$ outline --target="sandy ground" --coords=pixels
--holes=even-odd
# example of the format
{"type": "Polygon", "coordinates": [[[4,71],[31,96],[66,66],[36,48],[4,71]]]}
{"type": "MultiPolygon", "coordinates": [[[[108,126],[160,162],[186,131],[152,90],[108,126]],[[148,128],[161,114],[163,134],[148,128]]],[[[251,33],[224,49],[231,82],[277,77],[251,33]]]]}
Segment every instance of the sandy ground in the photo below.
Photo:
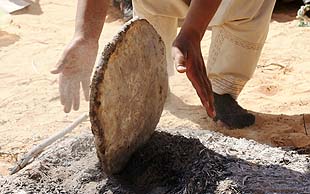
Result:
{"type": "Polygon", "coordinates": [[[138,194],[142,193],[155,194],[212,194],[271,193],[291,194],[300,193],[310,193],[310,175],[309,156],[297,152],[269,146],[250,140],[233,138],[220,133],[193,127],[163,128],[159,125],[149,141],[135,152],[124,168],[119,174],[112,176],[107,176],[103,171],[98,163],[98,159],[95,152],[94,139],[91,133],[83,134],[73,137],[69,137],[57,142],[44,152],[33,162],[17,173],[11,176],[0,176],[0,193],[48,193],[52,194],[67,193],[82,194],[86,193],[103,194],[138,194]]]}
{"type": "MultiPolygon", "coordinates": [[[[47,0],[42,1],[36,0],[30,7],[14,14],[1,17],[0,36],[0,134],[0,174],[8,174],[7,168],[12,166],[16,159],[41,140],[48,137],[66,126],[81,114],[88,111],[88,104],[84,102],[79,111],[68,114],[63,113],[59,100],[57,80],[57,76],[51,75],[49,71],[57,61],[58,57],[72,36],[74,27],[75,1],[47,0]]],[[[228,130],[216,125],[209,120],[196,95],[185,75],[177,75],[171,78],[172,93],[168,100],[159,125],[164,128],[176,129],[189,127],[217,131],[232,137],[252,139],[260,143],[284,147],[305,147],[310,146],[310,130],[306,131],[310,126],[310,85],[310,48],[308,43],[310,39],[309,33],[310,29],[297,27],[297,22],[294,18],[297,8],[286,10],[282,8],[275,13],[271,22],[269,35],[266,43],[254,77],[246,86],[238,100],[244,107],[250,110],[258,117],[255,126],[240,130],[228,130]]],[[[114,20],[110,18],[105,26],[100,42],[101,51],[106,42],[110,40],[122,23],[120,20],[114,20]]],[[[202,44],[205,59],[208,55],[208,47],[210,43],[211,33],[207,31],[202,44]]],[[[70,135],[77,135],[83,132],[89,132],[90,126],[89,122],[84,122],[70,135]]]]}

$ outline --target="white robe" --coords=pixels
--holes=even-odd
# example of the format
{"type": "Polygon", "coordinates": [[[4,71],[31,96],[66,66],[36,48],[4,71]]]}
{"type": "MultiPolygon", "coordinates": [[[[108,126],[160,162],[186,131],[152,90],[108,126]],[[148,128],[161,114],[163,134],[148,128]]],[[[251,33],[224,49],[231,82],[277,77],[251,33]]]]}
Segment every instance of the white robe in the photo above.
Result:
{"type": "MultiPolygon", "coordinates": [[[[265,41],[267,36],[270,21],[272,13],[276,0],[222,0],[221,4],[208,26],[212,29],[212,37],[207,64],[207,68],[208,76],[212,84],[213,91],[219,94],[229,94],[237,98],[245,84],[253,75],[265,41]]],[[[174,67],[171,54],[171,47],[177,33],[178,19],[185,18],[189,7],[181,0],[133,0],[134,14],[139,17],[147,19],[154,27],[161,36],[166,45],[167,65],[168,75],[173,75],[174,71],[174,67]]]]}

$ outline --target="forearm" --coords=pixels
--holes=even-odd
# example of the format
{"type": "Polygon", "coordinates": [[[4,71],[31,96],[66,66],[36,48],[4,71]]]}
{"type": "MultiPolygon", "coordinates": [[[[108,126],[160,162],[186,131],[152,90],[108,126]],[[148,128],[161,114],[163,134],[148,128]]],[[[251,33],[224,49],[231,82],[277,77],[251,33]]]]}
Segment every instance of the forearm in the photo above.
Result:
{"type": "Polygon", "coordinates": [[[221,2],[221,0],[191,0],[191,1],[188,13],[186,17],[180,32],[179,35],[184,35],[189,36],[200,41],[202,39],[205,32],[211,20],[215,14],[221,2]]]}
{"type": "Polygon", "coordinates": [[[99,38],[104,24],[109,4],[109,0],[78,0],[77,12],[76,17],[75,32],[74,37],[76,38],[80,38],[88,40],[94,40],[98,41],[99,38]]]}

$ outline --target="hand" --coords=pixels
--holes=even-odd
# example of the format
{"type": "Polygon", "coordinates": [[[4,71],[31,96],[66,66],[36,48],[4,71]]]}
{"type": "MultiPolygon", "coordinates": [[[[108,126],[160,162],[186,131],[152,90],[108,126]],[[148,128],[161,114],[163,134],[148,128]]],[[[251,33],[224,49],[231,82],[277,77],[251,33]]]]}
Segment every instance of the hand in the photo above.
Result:
{"type": "Polygon", "coordinates": [[[85,100],[88,101],[89,99],[89,91],[90,79],[95,61],[98,49],[98,42],[96,41],[81,39],[73,39],[66,48],[63,53],[61,57],[57,63],[55,68],[50,72],[53,74],[59,74],[59,84],[60,100],[62,105],[64,105],[64,112],[70,113],[72,106],[74,110],[79,110],[80,98],[80,83],[84,92],[85,100]]]}
{"type": "Polygon", "coordinates": [[[172,51],[172,55],[174,62],[176,66],[176,70],[180,73],[186,72],[187,77],[191,82],[195,89],[203,105],[206,109],[208,116],[212,118],[216,116],[214,105],[214,100],[211,83],[208,79],[205,66],[201,52],[200,44],[200,40],[191,39],[190,36],[185,36],[179,34],[173,44],[172,51]]]}

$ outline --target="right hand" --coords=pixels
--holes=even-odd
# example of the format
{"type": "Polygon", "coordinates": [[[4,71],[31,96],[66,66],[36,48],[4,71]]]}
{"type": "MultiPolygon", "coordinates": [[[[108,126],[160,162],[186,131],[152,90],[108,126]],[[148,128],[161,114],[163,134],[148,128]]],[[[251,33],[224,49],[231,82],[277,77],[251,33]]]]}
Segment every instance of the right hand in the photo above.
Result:
{"type": "Polygon", "coordinates": [[[203,58],[201,52],[200,44],[200,40],[196,38],[193,38],[192,33],[191,35],[180,33],[175,40],[173,44],[172,51],[172,55],[174,62],[176,66],[176,70],[180,73],[185,73],[195,89],[203,105],[206,109],[208,116],[215,119],[216,114],[214,104],[214,99],[213,95],[211,82],[208,78],[203,58]]]}
{"type": "Polygon", "coordinates": [[[87,40],[80,38],[74,38],[68,45],[53,70],[49,71],[53,74],[59,74],[59,85],[60,99],[61,103],[64,107],[64,112],[69,113],[71,110],[71,108],[78,111],[80,102],[80,83],[84,92],[85,100],[89,102],[90,80],[91,75],[95,63],[98,50],[98,41],[92,40],[87,40]]]}

